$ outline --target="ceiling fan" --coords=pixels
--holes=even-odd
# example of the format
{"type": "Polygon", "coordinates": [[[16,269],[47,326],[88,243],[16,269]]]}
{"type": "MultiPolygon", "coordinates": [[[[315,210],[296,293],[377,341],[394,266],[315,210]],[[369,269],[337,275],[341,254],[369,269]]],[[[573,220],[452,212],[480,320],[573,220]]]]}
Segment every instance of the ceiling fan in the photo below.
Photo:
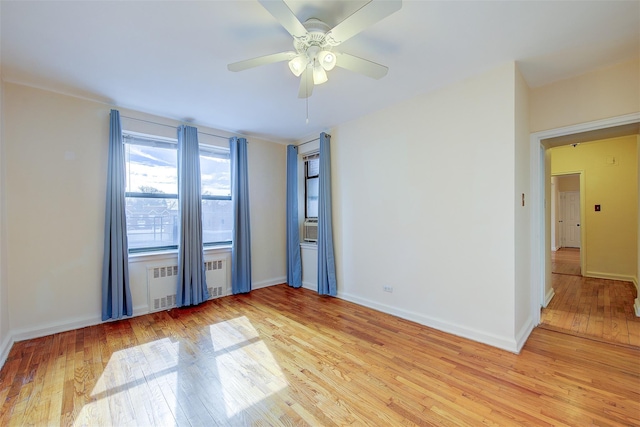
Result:
{"type": "Polygon", "coordinates": [[[402,0],[371,0],[333,28],[318,19],[310,18],[302,24],[283,0],[259,0],[260,4],[293,36],[293,43],[295,50],[277,53],[237,62],[228,65],[228,69],[235,72],[276,62],[288,61],[291,72],[297,77],[301,77],[298,98],[306,98],[312,95],[313,85],[322,84],[328,80],[327,72],[337,66],[377,79],[384,77],[388,71],[388,67],[342,52],[334,50],[336,46],[397,11],[402,7],[402,0]]]}

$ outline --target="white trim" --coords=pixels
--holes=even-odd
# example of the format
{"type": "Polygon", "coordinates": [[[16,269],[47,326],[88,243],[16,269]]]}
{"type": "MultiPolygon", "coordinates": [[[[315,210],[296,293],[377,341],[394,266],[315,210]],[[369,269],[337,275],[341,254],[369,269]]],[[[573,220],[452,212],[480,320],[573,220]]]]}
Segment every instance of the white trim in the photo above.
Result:
{"type": "Polygon", "coordinates": [[[8,357],[10,351],[15,341],[12,334],[10,332],[0,346],[0,369],[3,367],[8,357]]]}
{"type": "Polygon", "coordinates": [[[101,316],[90,316],[81,318],[77,318],[73,320],[64,322],[56,322],[44,327],[22,329],[13,332],[13,338],[14,342],[37,338],[59,333],[96,325],[109,322],[113,322],[132,318],[147,314],[149,311],[148,306],[146,305],[135,306],[133,309],[133,315],[130,317],[124,317],[121,319],[116,319],[104,321],[103,322],[101,316]]]}
{"type": "Polygon", "coordinates": [[[363,306],[408,320],[412,321],[431,328],[444,332],[499,348],[517,354],[520,350],[534,326],[533,319],[528,320],[518,335],[521,339],[524,337],[523,341],[517,343],[515,339],[508,337],[504,337],[478,330],[469,328],[418,313],[400,309],[346,293],[338,292],[338,298],[363,306]]]}
{"type": "Polygon", "coordinates": [[[309,290],[316,292],[317,292],[317,284],[310,282],[304,282],[303,280],[302,285],[302,287],[309,290]]]}
{"type": "Polygon", "coordinates": [[[280,277],[279,277],[263,281],[254,283],[252,283],[251,290],[254,290],[263,288],[277,285],[282,284],[287,282],[287,280],[286,276],[282,276],[280,277]]]}
{"type": "MultiPolygon", "coordinates": [[[[516,338],[516,347],[517,351],[514,353],[519,354],[531,333],[535,327],[532,317],[529,317],[521,329],[516,335],[515,340],[516,338]]],[[[512,350],[507,350],[510,351],[512,350]]]]}
{"type": "Polygon", "coordinates": [[[634,308],[636,317],[640,317],[640,298],[636,298],[634,304],[634,308]]]}
{"type": "Polygon", "coordinates": [[[553,288],[549,288],[551,289],[546,293],[545,298],[542,305],[543,308],[546,308],[551,301],[554,296],[555,296],[555,292],[553,288]]]}
{"type": "Polygon", "coordinates": [[[634,283],[634,277],[632,276],[615,274],[602,272],[586,271],[584,276],[587,277],[612,280],[628,282],[634,283]]]}
{"type": "Polygon", "coordinates": [[[540,307],[546,298],[544,294],[545,286],[545,270],[546,262],[545,255],[547,235],[545,230],[544,167],[544,157],[545,149],[541,142],[545,139],[634,123],[640,122],[640,113],[633,113],[625,115],[599,120],[533,133],[530,136],[530,152],[531,156],[530,165],[531,219],[531,287],[533,324],[540,324],[540,307]]]}

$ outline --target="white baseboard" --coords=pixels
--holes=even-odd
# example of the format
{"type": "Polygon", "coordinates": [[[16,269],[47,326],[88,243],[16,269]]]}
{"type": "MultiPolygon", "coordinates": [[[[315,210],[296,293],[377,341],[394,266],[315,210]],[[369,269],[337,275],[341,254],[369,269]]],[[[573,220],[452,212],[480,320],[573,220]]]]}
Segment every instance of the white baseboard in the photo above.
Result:
{"type": "Polygon", "coordinates": [[[254,290],[258,289],[277,285],[282,284],[287,282],[287,277],[285,276],[281,276],[283,277],[279,277],[259,282],[254,282],[251,287],[253,291],[254,290]]]}
{"type": "MultiPolygon", "coordinates": [[[[70,321],[58,322],[52,323],[43,327],[27,328],[13,331],[13,338],[14,342],[37,338],[57,333],[65,332],[112,321],[117,321],[123,319],[118,319],[103,321],[100,315],[99,315],[80,318],[77,318],[70,321]]],[[[133,317],[135,317],[150,313],[147,304],[139,306],[135,306],[133,309],[133,317]]]]}
{"type": "Polygon", "coordinates": [[[634,309],[636,317],[640,317],[640,297],[639,297],[635,299],[634,305],[634,309]]]}
{"type": "Polygon", "coordinates": [[[317,293],[317,284],[309,282],[304,282],[303,280],[302,287],[304,288],[312,291],[316,291],[317,293]]]}
{"type": "Polygon", "coordinates": [[[552,299],[555,295],[555,292],[553,288],[550,288],[546,294],[543,306],[543,308],[546,308],[552,299]]]}
{"type": "Polygon", "coordinates": [[[13,335],[9,332],[8,334],[0,345],[0,369],[3,367],[8,357],[10,351],[14,343],[13,335]]]}
{"type": "Polygon", "coordinates": [[[529,317],[518,333],[517,331],[516,338],[516,343],[517,353],[519,354],[527,340],[529,336],[535,327],[532,317],[529,317]]]}
{"type": "MultiPolygon", "coordinates": [[[[588,271],[583,276],[587,277],[612,280],[630,282],[634,283],[635,276],[623,275],[608,273],[588,271]]],[[[637,289],[637,284],[636,287],[637,289]]]]}
{"type": "MultiPolygon", "coordinates": [[[[514,339],[508,337],[504,337],[469,328],[446,321],[410,311],[397,308],[346,293],[338,292],[338,298],[339,298],[370,308],[408,320],[448,333],[495,347],[517,354],[520,350],[521,345],[524,345],[524,341],[520,344],[514,339]]],[[[518,333],[524,337],[528,337],[527,330],[530,325],[526,325],[524,329],[518,333]]]]}

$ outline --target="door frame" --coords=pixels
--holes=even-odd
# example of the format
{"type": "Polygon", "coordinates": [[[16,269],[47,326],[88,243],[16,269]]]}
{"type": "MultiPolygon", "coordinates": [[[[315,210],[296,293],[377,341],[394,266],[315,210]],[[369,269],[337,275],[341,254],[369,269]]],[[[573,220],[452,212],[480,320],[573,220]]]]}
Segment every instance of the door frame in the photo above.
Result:
{"type": "MultiPolygon", "coordinates": [[[[546,139],[619,126],[640,122],[640,112],[609,118],[534,133],[530,134],[530,171],[531,215],[531,286],[530,290],[531,310],[534,325],[540,324],[541,307],[545,307],[553,296],[553,290],[551,286],[551,257],[550,234],[550,203],[546,203],[550,198],[550,156],[547,149],[546,139]]],[[[583,189],[584,173],[581,177],[581,194],[583,189]]],[[[581,268],[582,264],[582,250],[581,252],[581,268]]],[[[587,243],[583,239],[583,246],[587,243]]],[[[581,200],[585,198],[581,196],[581,200]]]]}

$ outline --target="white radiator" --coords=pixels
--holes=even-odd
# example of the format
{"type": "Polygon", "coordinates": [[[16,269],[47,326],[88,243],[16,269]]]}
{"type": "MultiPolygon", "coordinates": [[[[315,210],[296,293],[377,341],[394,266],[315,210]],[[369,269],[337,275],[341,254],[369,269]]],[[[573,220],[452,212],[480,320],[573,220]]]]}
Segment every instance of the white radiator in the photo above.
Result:
{"type": "MultiPolygon", "coordinates": [[[[178,265],[167,265],[165,266],[155,266],[147,268],[147,277],[149,308],[149,312],[153,312],[171,309],[176,306],[176,294],[178,265]]],[[[210,299],[218,298],[226,295],[227,283],[227,263],[225,259],[211,259],[204,262],[206,280],[210,299]]]]}

